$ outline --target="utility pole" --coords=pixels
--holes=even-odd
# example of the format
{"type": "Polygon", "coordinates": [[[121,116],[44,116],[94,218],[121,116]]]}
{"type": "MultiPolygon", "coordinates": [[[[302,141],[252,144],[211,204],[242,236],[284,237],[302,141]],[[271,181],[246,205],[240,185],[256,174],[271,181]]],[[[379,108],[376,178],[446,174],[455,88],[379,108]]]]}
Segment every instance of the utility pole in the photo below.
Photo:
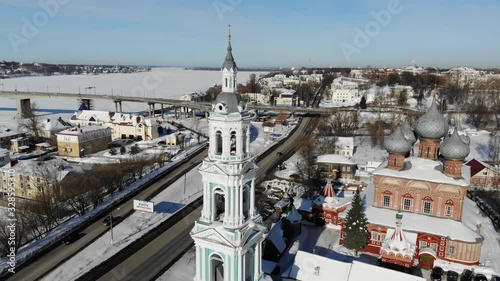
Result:
{"type": "Polygon", "coordinates": [[[110,225],[111,241],[111,245],[114,245],[113,238],[113,220],[112,211],[110,211],[109,215],[110,225]]]}
{"type": "Polygon", "coordinates": [[[184,186],[183,197],[183,201],[187,200],[186,199],[186,187],[187,173],[186,173],[184,177],[184,186]]]}

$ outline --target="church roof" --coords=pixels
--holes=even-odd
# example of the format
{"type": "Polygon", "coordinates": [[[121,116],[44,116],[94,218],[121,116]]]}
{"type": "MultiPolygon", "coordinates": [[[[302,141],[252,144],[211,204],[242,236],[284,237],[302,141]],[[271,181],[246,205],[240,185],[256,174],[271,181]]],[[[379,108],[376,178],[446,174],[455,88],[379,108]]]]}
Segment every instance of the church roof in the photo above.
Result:
{"type": "Polygon", "coordinates": [[[413,257],[415,250],[415,245],[413,245],[406,239],[405,234],[402,228],[402,224],[401,220],[403,216],[402,213],[397,213],[396,216],[397,221],[395,230],[390,237],[386,239],[382,245],[381,250],[382,250],[388,253],[401,254],[404,256],[408,256],[413,257]]]}
{"type": "Polygon", "coordinates": [[[470,179],[469,174],[470,174],[469,167],[464,165],[462,168],[462,175],[464,178],[455,179],[447,176],[443,173],[443,166],[440,161],[425,159],[413,156],[411,156],[406,158],[404,163],[405,165],[403,170],[399,171],[392,170],[387,168],[387,161],[384,161],[373,173],[373,175],[388,176],[394,178],[400,178],[424,181],[446,184],[468,187],[470,179]]]}
{"type": "Polygon", "coordinates": [[[461,136],[460,137],[456,128],[453,133],[441,146],[440,151],[443,156],[448,159],[464,159],[470,154],[470,149],[469,145],[465,143],[461,136]]]}
{"type": "Polygon", "coordinates": [[[427,112],[418,119],[415,124],[415,130],[419,136],[419,137],[427,139],[439,139],[445,136],[448,132],[449,125],[447,121],[443,115],[438,110],[437,104],[434,100],[427,112]]]}
{"type": "Polygon", "coordinates": [[[237,67],[233,57],[232,52],[231,42],[229,41],[227,49],[227,52],[224,63],[223,62],[222,70],[226,69],[229,70],[233,69],[235,72],[237,69],[237,67]]]}
{"type": "Polygon", "coordinates": [[[238,106],[239,106],[241,102],[243,102],[241,97],[238,93],[230,92],[222,92],[220,93],[219,93],[216,99],[215,104],[221,103],[225,105],[227,108],[227,114],[239,112],[239,110],[238,106]]]}
{"type": "Polygon", "coordinates": [[[389,136],[388,136],[384,142],[384,146],[389,153],[406,153],[410,151],[412,146],[412,144],[410,140],[406,138],[401,125],[396,128],[396,130],[389,136]]]}

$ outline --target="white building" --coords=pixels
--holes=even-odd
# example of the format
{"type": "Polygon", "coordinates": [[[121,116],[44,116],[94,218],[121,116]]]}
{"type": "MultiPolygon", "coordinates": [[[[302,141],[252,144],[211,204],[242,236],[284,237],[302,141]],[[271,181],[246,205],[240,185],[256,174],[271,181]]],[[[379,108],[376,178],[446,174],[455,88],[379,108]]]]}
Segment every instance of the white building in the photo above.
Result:
{"type": "Polygon", "coordinates": [[[70,119],[71,123],[82,126],[95,125],[103,126],[111,128],[113,133],[112,138],[115,139],[128,139],[149,140],[154,139],[159,137],[158,129],[159,125],[156,120],[138,115],[103,111],[85,110],[76,112],[70,119]]]}
{"type": "Polygon", "coordinates": [[[257,103],[255,104],[269,105],[270,103],[270,96],[266,94],[260,93],[243,93],[245,94],[241,94],[242,98],[247,101],[250,102],[257,103]]]}
{"type": "Polygon", "coordinates": [[[341,104],[344,105],[344,104],[349,105],[353,104],[360,103],[362,96],[362,95],[358,89],[332,89],[331,91],[332,103],[333,103],[337,105],[341,104]]]}
{"type": "Polygon", "coordinates": [[[461,66],[462,67],[458,67],[452,68],[446,72],[442,73],[448,76],[452,81],[457,82],[462,86],[466,85],[467,84],[472,84],[482,76],[481,72],[476,70],[472,68],[461,66]]]}
{"type": "Polygon", "coordinates": [[[44,121],[40,122],[40,135],[45,138],[50,138],[60,131],[73,127],[74,126],[70,123],[65,121],[60,117],[57,119],[45,119],[44,121]]]}
{"type": "Polygon", "coordinates": [[[264,275],[262,269],[262,244],[266,228],[261,225],[262,219],[255,207],[255,182],[257,166],[249,152],[250,142],[250,123],[251,117],[244,102],[236,91],[236,81],[237,67],[233,57],[231,45],[229,40],[226,58],[222,67],[223,85],[222,91],[217,97],[209,118],[209,151],[199,170],[202,176],[203,186],[203,206],[201,217],[196,221],[191,233],[196,249],[196,270],[195,281],[257,281],[262,279],[264,275]]]}

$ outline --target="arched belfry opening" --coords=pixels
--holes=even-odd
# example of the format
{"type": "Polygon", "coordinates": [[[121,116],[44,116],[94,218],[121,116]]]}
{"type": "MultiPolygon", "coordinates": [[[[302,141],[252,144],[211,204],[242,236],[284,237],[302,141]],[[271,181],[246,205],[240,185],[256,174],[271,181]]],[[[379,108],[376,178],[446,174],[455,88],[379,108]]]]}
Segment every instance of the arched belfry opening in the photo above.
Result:
{"type": "Polygon", "coordinates": [[[224,218],[225,208],[225,194],[223,190],[219,188],[215,190],[214,191],[214,203],[212,207],[212,212],[213,216],[212,220],[214,221],[218,221],[222,222],[224,218]]]}
{"type": "Polygon", "coordinates": [[[216,146],[215,153],[217,155],[221,155],[222,153],[223,146],[222,137],[222,132],[220,131],[216,131],[215,138],[215,148],[216,146]]]}
{"type": "Polygon", "coordinates": [[[241,142],[243,146],[242,149],[243,153],[246,154],[247,152],[247,144],[248,140],[247,137],[247,133],[246,129],[243,129],[243,131],[242,142],[241,142]]]}
{"type": "Polygon", "coordinates": [[[224,261],[219,255],[215,254],[211,256],[210,261],[210,273],[211,271],[210,277],[210,281],[224,281],[224,261]]]}
{"type": "Polygon", "coordinates": [[[236,155],[237,150],[236,133],[235,131],[232,131],[230,135],[230,154],[232,155],[236,155]]]}
{"type": "Polygon", "coordinates": [[[242,201],[243,211],[243,215],[245,219],[245,220],[249,219],[250,201],[250,189],[248,185],[245,185],[243,189],[243,194],[242,198],[243,202],[242,201]]]}

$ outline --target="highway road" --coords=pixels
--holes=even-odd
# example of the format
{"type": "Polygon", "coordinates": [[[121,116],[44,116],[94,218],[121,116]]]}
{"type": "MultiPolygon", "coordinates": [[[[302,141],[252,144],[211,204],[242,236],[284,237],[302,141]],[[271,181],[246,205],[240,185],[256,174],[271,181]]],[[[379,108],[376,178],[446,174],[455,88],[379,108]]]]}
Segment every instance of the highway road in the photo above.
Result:
{"type": "MultiPolygon", "coordinates": [[[[7,279],[14,281],[29,281],[38,279],[71,257],[79,251],[108,231],[109,227],[104,226],[101,222],[102,216],[82,231],[85,235],[73,243],[68,245],[61,244],[43,255],[44,256],[23,268],[7,279]]],[[[135,196],[116,207],[119,208],[112,211],[113,216],[124,218],[133,213],[133,199],[147,200],[153,197],[197,165],[207,156],[207,149],[203,149],[202,151],[177,168],[168,173],[162,178],[149,186],[135,196]]]]}
{"type": "MultiPolygon", "coordinates": [[[[105,281],[130,280],[155,280],[165,271],[187,250],[193,245],[193,241],[189,235],[190,230],[194,227],[194,221],[200,217],[201,207],[200,207],[188,214],[185,218],[153,240],[139,251],[130,256],[123,262],[116,266],[97,280],[105,281]]],[[[292,135],[285,140],[282,144],[276,147],[262,159],[258,163],[260,168],[257,173],[259,179],[263,180],[276,166],[284,161],[293,154],[298,147],[299,141],[301,137],[310,133],[314,127],[315,120],[311,118],[304,118],[292,135]],[[282,152],[282,156],[277,156],[277,152],[282,152]]]]}

